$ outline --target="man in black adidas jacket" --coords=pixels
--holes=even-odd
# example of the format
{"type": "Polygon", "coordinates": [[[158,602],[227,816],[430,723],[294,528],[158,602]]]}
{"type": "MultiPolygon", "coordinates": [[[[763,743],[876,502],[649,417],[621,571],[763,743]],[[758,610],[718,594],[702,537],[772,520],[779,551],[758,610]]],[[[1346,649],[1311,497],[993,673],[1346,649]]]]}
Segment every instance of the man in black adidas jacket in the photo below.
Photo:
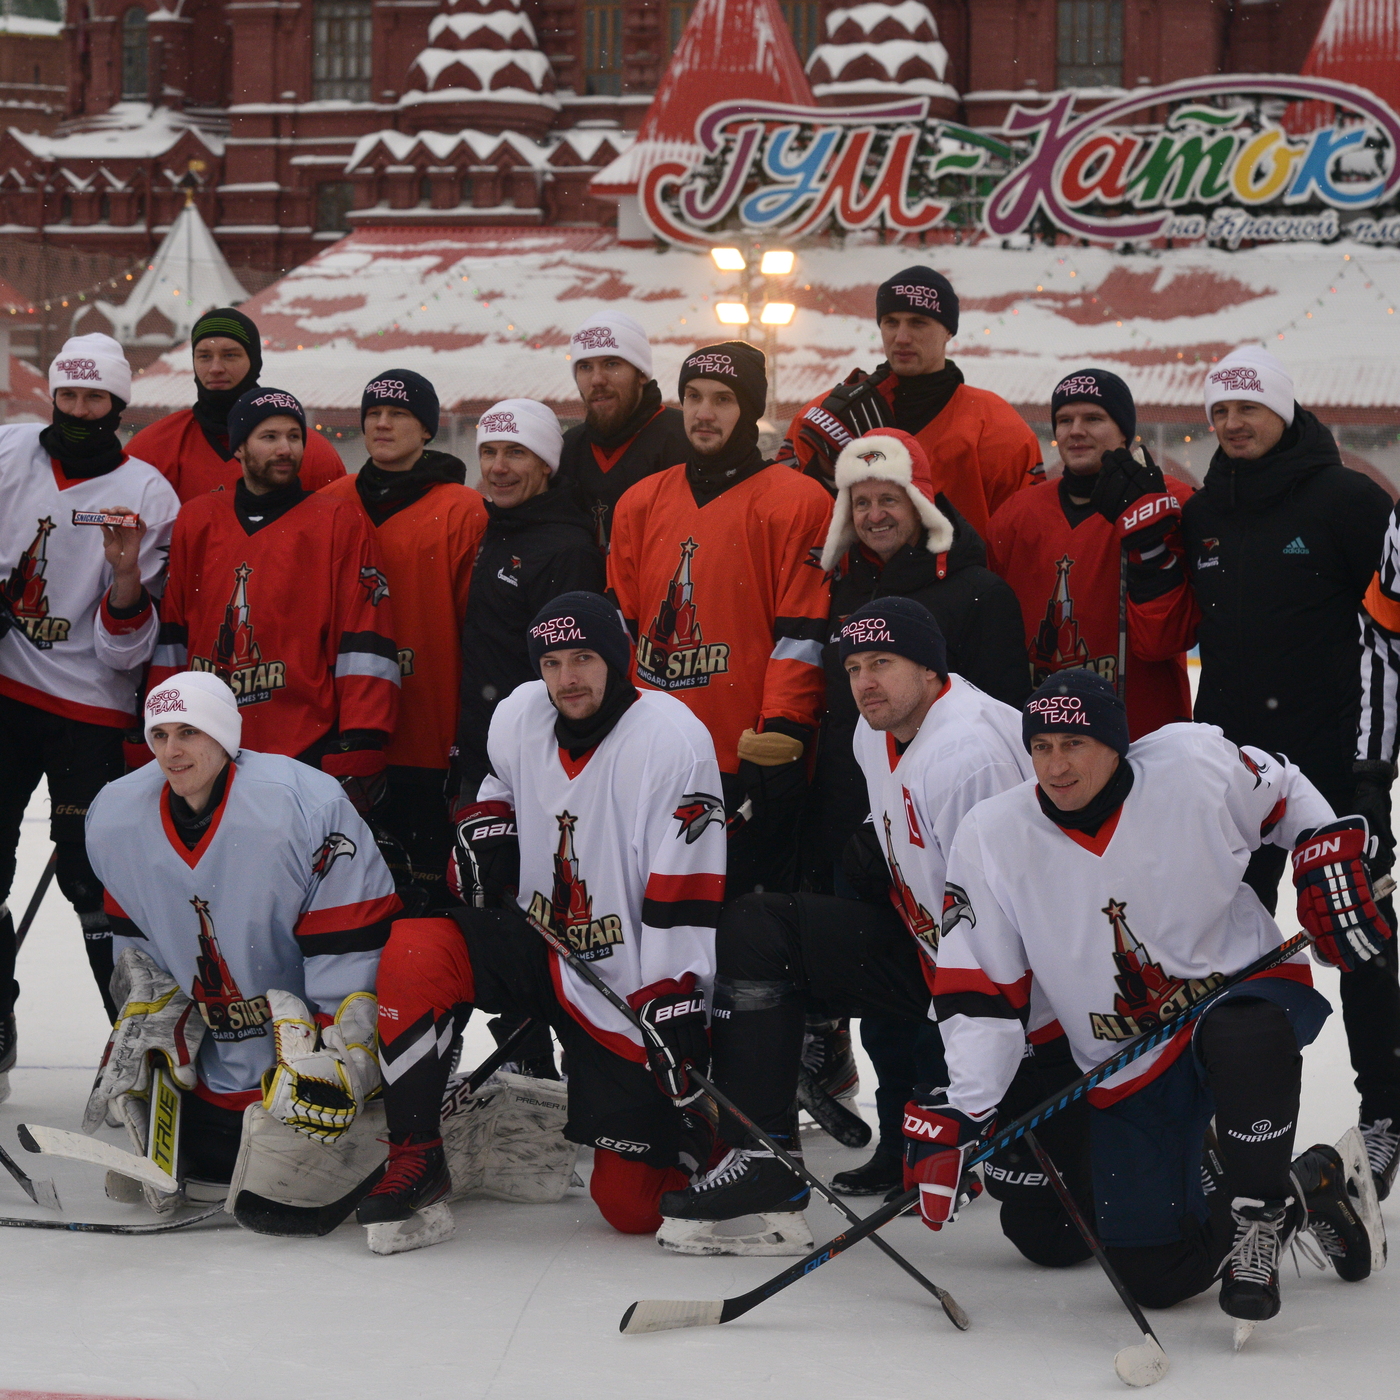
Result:
{"type": "MultiPolygon", "coordinates": [[[[1282,364],[1259,346],[1241,346],[1207,374],[1204,405],[1220,442],[1200,491],[1184,504],[1182,522],[1188,570],[1201,613],[1198,634],[1202,670],[1193,718],[1220,726],[1229,740],[1288,755],[1340,814],[1357,811],[1357,774],[1352,771],[1361,695],[1359,610],[1378,565],[1391,507],[1385,491],[1366,476],[1343,466],[1333,435],[1313,414],[1295,404],[1293,382],[1282,364]]],[[[1341,974],[1341,1006],[1360,1093],[1362,1127],[1386,1117],[1400,1122],[1400,995],[1392,951],[1341,974]]],[[[1245,878],[1272,914],[1287,853],[1268,844],[1251,859],[1245,878]]],[[[1393,925],[1393,912],[1387,900],[1382,910],[1393,925]]]]}

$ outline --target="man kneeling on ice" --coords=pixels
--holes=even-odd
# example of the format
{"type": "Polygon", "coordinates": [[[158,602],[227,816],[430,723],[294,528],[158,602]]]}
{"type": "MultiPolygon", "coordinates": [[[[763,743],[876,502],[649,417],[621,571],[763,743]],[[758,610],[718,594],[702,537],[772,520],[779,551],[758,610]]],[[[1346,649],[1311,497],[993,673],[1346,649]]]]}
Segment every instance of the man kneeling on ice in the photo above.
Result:
{"type": "MultiPolygon", "coordinates": [[[[1279,930],[1242,877],[1251,852],[1267,841],[1291,850],[1300,921],[1318,959],[1346,968],[1384,948],[1391,932],[1377,913],[1364,860],[1369,836],[1362,817],[1337,817],[1296,766],[1254,747],[1237,748],[1213,726],[1172,723],[1129,745],[1125,706],[1112,687],[1091,672],[1074,669],[1049,677],[1024,707],[1023,735],[1038,779],[980,803],[962,822],[952,843],[934,1006],[943,1033],[950,1080],[947,1090],[920,1090],[906,1109],[906,1186],[919,1185],[922,1217],[934,1230],[954,1218],[963,1160],[992,1130],[996,1106],[1022,1058],[1024,1020],[1034,997],[1049,1003],[1085,1072],[1199,1000],[1283,942],[1279,930]]],[[[1381,1230],[1368,1171],[1350,1172],[1335,1149],[1317,1146],[1290,1162],[1301,1091],[1302,1053],[1330,1012],[1301,955],[1222,994],[1195,1024],[1105,1080],[1089,1094],[1094,1216],[1102,1242],[1128,1289],[1145,1306],[1166,1307],[1201,1292],[1220,1276],[1222,1310],[1249,1325],[1279,1312],[1279,1257],[1297,1234],[1309,1230],[1344,1280],[1360,1281],[1373,1267],[1368,1225],[1381,1230]],[[1213,1115],[1223,1173],[1207,1195],[1202,1179],[1203,1140],[1213,1115]]]]}
{"type": "MultiPolygon", "coordinates": [[[[211,672],[186,672],[151,690],[144,707],[145,735],[157,761],[105,786],[88,810],[87,852],[104,885],[115,936],[114,1003],[121,1008],[83,1122],[91,1134],[106,1121],[127,1123],[139,1154],[147,1153],[148,1093],[154,1081],[174,1080],[181,1192],[167,1196],[145,1187],[152,1208],[168,1211],[181,1200],[223,1200],[235,1175],[257,1184],[256,1162],[248,1163],[249,1131],[275,1146],[285,1171],[342,1182],[326,1202],[346,1193],[346,1144],[357,1142],[361,1161],[351,1173],[358,1182],[382,1163],[382,1113],[365,1114],[366,1101],[379,1093],[373,987],[380,954],[400,902],[374,839],[336,779],[291,758],[241,749],[241,716],[232,690],[211,672]]],[[[109,1175],[108,1194],[137,1200],[136,1183],[109,1175]]],[[[272,1233],[309,1232],[271,1226],[272,1233]]]]}
{"type": "Polygon", "coordinates": [[[474,1008],[547,1022],[562,1042],[568,1067],[566,1139],[595,1147],[590,1193],[606,1220],[623,1233],[652,1232],[661,1224],[658,1199],[707,1165],[714,1139],[713,1107],[690,1086],[686,1067],[709,1065],[706,1006],[714,975],[714,931],[724,893],[725,829],[719,770],[709,733],[684,705],[669,695],[632,686],[630,640],[615,606],[599,594],[566,592],[537,614],[527,633],[530,658],[542,680],[520,686],[494,711],[487,740],[491,768],[473,805],[457,815],[456,881],[465,905],[445,917],[397,920],[381,964],[379,1024],[390,1154],[387,1172],[357,1211],[375,1252],[392,1253],[445,1240],[455,1228],[446,1203],[460,1165],[450,1138],[444,1151],[442,1104],[455,1040],[474,1008]],[[641,1015],[648,1040],[548,946],[540,928],[550,929],[641,1015]]]}

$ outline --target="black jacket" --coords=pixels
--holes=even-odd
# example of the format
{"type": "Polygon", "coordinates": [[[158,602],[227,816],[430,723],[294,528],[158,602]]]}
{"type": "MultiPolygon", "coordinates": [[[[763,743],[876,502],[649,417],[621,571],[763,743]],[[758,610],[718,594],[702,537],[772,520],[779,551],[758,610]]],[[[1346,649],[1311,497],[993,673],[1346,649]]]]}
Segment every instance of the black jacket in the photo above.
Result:
{"type": "Polygon", "coordinates": [[[560,480],[573,485],[590,516],[597,543],[605,552],[608,546],[612,510],[625,491],[644,478],[686,460],[688,449],[680,409],[661,407],[661,394],[654,381],[648,382],[638,412],[613,435],[600,439],[585,422],[565,432],[560,462],[560,480]],[[599,453],[606,460],[620,453],[606,470],[598,459],[599,453]]]}
{"type": "Polygon", "coordinates": [[[488,769],[487,736],[494,707],[520,684],[537,678],[528,660],[526,629],[537,613],[554,598],[571,590],[605,591],[605,559],[593,541],[590,519],[571,488],[559,484],[513,508],[502,509],[487,501],[488,523],[475,561],[462,636],[463,667],[458,730],[458,761],[462,794],[471,801],[488,769]]]}
{"type": "Polygon", "coordinates": [[[822,653],[826,677],[826,705],[813,784],[812,879],[821,885],[820,867],[836,863],[848,837],[862,824],[870,808],[865,780],[852,752],[852,738],[859,715],[835,644],[840,624],[856,609],[877,597],[911,596],[933,612],[946,639],[949,669],[1001,701],[1019,708],[1032,690],[1019,603],[1011,586],[986,567],[985,543],[969,523],[940,494],[935,502],[954,527],[954,542],[945,557],[928,553],[923,539],[897,553],[881,568],[854,546],[841,562],[831,587],[830,630],[822,653]]]}
{"type": "Polygon", "coordinates": [[[1202,614],[1198,632],[1202,670],[1194,714],[1195,720],[1219,725],[1229,739],[1287,755],[1333,801],[1349,801],[1360,694],[1359,608],[1379,561],[1391,505],[1385,491],[1363,474],[1344,467],[1332,434],[1311,412],[1295,407],[1295,421],[1274,451],[1255,462],[1236,462],[1217,449],[1201,489],[1183,505],[1183,525],[1188,571],[1202,614]]]}

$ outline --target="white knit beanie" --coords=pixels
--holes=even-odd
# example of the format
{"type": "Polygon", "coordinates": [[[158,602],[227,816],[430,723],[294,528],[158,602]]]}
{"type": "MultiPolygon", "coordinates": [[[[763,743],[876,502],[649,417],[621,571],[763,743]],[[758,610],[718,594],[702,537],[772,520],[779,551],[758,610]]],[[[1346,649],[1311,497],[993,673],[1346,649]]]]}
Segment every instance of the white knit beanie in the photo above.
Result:
{"type": "Polygon", "coordinates": [[[1262,404],[1282,418],[1286,426],[1291,425],[1294,418],[1295,392],[1293,381],[1283,364],[1260,345],[1244,345],[1234,350],[1217,364],[1206,376],[1204,390],[1206,418],[1210,421],[1215,403],[1227,400],[1241,400],[1262,404]]]}
{"type": "Polygon", "coordinates": [[[86,388],[104,390],[126,403],[131,402],[131,368],[120,345],[110,336],[100,332],[69,338],[49,366],[49,386],[51,394],[61,388],[86,388]]]}
{"type": "Polygon", "coordinates": [[[227,684],[211,672],[189,671],[172,677],[152,690],[147,697],[144,709],[144,736],[149,746],[152,728],[167,723],[187,724],[209,735],[234,759],[241,748],[241,716],[235,696],[227,684]]]}
{"type": "Polygon", "coordinates": [[[516,442],[533,452],[548,464],[552,476],[557,471],[562,449],[562,433],[556,415],[542,403],[527,399],[508,399],[499,402],[486,411],[477,422],[476,443],[478,451],[486,442],[501,441],[516,442]]]}
{"type": "Polygon", "coordinates": [[[650,380],[653,376],[652,352],[645,330],[635,319],[620,311],[597,313],[575,331],[570,343],[570,352],[574,361],[587,358],[614,355],[628,362],[650,380]]]}

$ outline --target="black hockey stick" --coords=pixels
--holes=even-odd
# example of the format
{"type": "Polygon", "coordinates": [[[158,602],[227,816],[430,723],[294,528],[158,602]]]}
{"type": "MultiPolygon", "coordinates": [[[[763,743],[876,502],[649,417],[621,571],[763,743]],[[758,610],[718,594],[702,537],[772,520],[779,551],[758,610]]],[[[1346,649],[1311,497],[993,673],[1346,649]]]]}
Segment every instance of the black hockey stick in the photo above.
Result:
{"type": "Polygon", "coordinates": [[[33,1201],[40,1206],[59,1211],[61,1207],[53,1180],[36,1180],[28,1176],[3,1147],[0,1147],[0,1163],[33,1201]]]}
{"type": "Polygon", "coordinates": [[[224,1213],[224,1205],[221,1203],[199,1213],[177,1220],[128,1225],[91,1222],[0,1217],[0,1228],[27,1228],[113,1235],[152,1235],[182,1230],[206,1222],[224,1213]]]}
{"type": "Polygon", "coordinates": [[[1149,1386],[1167,1374],[1170,1361],[1139,1306],[1113,1267],[1091,1225],[1066,1185],[1055,1164],[1033,1131],[1027,1130],[1025,1138],[1063,1207],[1136,1323],[1143,1336],[1142,1343],[1121,1349],[1114,1357],[1115,1372],[1127,1385],[1139,1388],[1149,1386]]]}
{"type": "Polygon", "coordinates": [[[869,1144],[872,1134],[869,1124],[839,1100],[825,1091],[807,1066],[799,1066],[797,1098],[799,1106],[806,1111],[818,1126],[836,1140],[846,1146],[861,1148],[869,1144]]]}
{"type": "MultiPolygon", "coordinates": [[[[645,1300],[633,1304],[625,1313],[620,1327],[624,1332],[660,1331],[673,1328],[714,1325],[735,1319],[877,1231],[918,1202],[919,1188],[911,1188],[827,1243],[820,1246],[763,1285],[737,1297],[720,1300],[645,1300]]],[[[1141,1035],[1110,1058],[992,1136],[964,1162],[965,1169],[984,1161],[1084,1095],[1103,1081],[1167,1041],[1206,1012],[1226,991],[1291,959],[1308,945],[1307,935],[1299,934],[1232,976],[1207,996],[1154,1031],[1141,1035]]]]}
{"type": "Polygon", "coordinates": [[[22,946],[56,872],[57,850],[55,846],[47,862],[15,934],[15,948],[17,953],[22,946]]]}
{"type": "MultiPolygon", "coordinates": [[[[696,1086],[730,1114],[792,1171],[854,1224],[861,1224],[860,1217],[830,1187],[784,1149],[702,1074],[690,1067],[687,1073],[696,1086]]],[[[582,961],[541,921],[527,914],[527,919],[562,960],[595,988],[611,1005],[641,1031],[642,1025],[639,1013],[624,1000],[586,963],[582,961]]],[[[874,1243],[895,1263],[939,1301],[950,1321],[962,1331],[971,1324],[965,1312],[951,1294],[930,1281],[883,1239],[874,1239],[874,1243]]],[[[634,1304],[624,1319],[620,1330],[627,1332],[627,1322],[638,1305],[634,1304]]]]}

